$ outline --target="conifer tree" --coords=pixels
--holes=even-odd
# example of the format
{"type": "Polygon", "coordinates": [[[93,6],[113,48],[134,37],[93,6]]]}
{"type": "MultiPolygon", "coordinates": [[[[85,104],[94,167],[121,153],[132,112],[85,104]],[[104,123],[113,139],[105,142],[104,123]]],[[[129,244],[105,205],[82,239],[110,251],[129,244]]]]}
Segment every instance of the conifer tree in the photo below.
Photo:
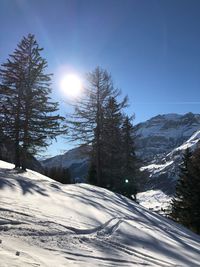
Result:
{"type": "Polygon", "coordinates": [[[135,200],[136,200],[136,196],[138,189],[138,178],[137,180],[138,172],[138,162],[135,153],[134,131],[134,130],[133,126],[131,122],[133,119],[133,117],[125,116],[123,122],[121,130],[122,142],[122,159],[121,161],[123,178],[122,193],[128,197],[131,198],[133,194],[135,200]]]}
{"type": "Polygon", "coordinates": [[[63,184],[71,184],[72,180],[71,182],[71,174],[69,168],[55,167],[51,167],[53,168],[46,168],[45,171],[45,175],[46,175],[52,179],[59,182],[63,184]]]}
{"type": "Polygon", "coordinates": [[[90,156],[91,159],[88,171],[86,178],[86,179],[88,183],[93,185],[97,185],[97,180],[96,171],[96,167],[94,159],[94,157],[90,156]]]}
{"type": "Polygon", "coordinates": [[[117,192],[125,194],[129,197],[136,194],[135,183],[133,186],[133,174],[135,166],[134,165],[134,151],[130,150],[134,149],[133,140],[131,136],[133,128],[128,118],[128,122],[124,119],[123,110],[127,105],[127,96],[121,102],[117,100],[120,93],[121,92],[113,87],[111,76],[104,70],[98,67],[93,72],[88,75],[84,98],[77,102],[75,106],[74,113],[68,121],[71,132],[71,140],[76,141],[81,141],[81,144],[91,145],[90,154],[90,165],[87,178],[89,183],[105,187],[117,192]],[[124,188],[125,178],[129,178],[129,189],[124,188]],[[125,120],[129,124],[125,126],[125,120]],[[127,128],[125,133],[125,127],[127,128]]]}
{"type": "Polygon", "coordinates": [[[200,175],[200,148],[197,149],[193,154],[187,149],[184,156],[182,165],[180,170],[180,174],[176,189],[176,194],[172,202],[172,207],[171,218],[189,228],[197,233],[200,233],[200,175]]]}
{"type": "Polygon", "coordinates": [[[3,131],[15,144],[15,167],[21,167],[25,170],[27,153],[34,155],[40,148],[45,147],[49,144],[49,140],[54,139],[59,134],[64,133],[64,127],[62,130],[60,124],[65,119],[55,113],[58,109],[58,103],[52,102],[50,97],[51,89],[51,74],[44,74],[47,67],[47,61],[42,58],[40,54],[43,49],[39,47],[35,39],[34,35],[29,34],[27,37],[23,37],[22,41],[18,45],[13,54],[9,56],[6,63],[2,64],[0,69],[1,85],[0,92],[1,96],[0,107],[1,116],[3,116],[3,131]]]}
{"type": "MultiPolygon", "coordinates": [[[[74,112],[68,119],[68,126],[70,130],[71,136],[71,140],[75,141],[79,141],[81,144],[92,145],[92,159],[91,159],[93,167],[96,171],[96,176],[95,180],[97,185],[101,185],[102,179],[102,139],[105,111],[105,107],[110,97],[116,97],[120,94],[119,90],[113,87],[112,79],[110,75],[107,71],[97,67],[95,70],[87,75],[87,84],[84,90],[84,94],[83,98],[76,102],[74,106],[74,112]]],[[[127,99],[125,98],[123,102],[125,107],[127,99]]]]}
{"type": "Polygon", "coordinates": [[[59,171],[59,176],[58,181],[62,183],[63,184],[70,184],[71,182],[71,176],[69,168],[61,168],[60,173],[59,171]]]}
{"type": "Polygon", "coordinates": [[[104,125],[103,129],[102,146],[103,164],[102,166],[103,178],[103,186],[111,189],[111,190],[119,192],[121,187],[122,179],[121,165],[122,163],[122,147],[121,128],[123,116],[122,114],[122,110],[124,106],[124,103],[118,103],[115,97],[110,97],[105,107],[104,125]]]}

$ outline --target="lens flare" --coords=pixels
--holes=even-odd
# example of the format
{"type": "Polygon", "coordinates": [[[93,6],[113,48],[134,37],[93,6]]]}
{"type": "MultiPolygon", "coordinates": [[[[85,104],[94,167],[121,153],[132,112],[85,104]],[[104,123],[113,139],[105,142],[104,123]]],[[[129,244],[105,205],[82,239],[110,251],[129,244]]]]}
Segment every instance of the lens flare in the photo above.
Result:
{"type": "Polygon", "coordinates": [[[66,96],[70,98],[75,98],[79,96],[80,96],[82,89],[82,83],[80,79],[77,75],[73,74],[66,74],[61,80],[60,85],[61,89],[66,96]]]}

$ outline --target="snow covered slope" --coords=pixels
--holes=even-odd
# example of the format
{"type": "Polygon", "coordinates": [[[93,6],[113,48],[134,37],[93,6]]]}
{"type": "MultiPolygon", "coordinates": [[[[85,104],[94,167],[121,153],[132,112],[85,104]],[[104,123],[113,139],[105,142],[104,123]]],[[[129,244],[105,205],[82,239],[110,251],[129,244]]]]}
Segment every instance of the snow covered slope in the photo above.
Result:
{"type": "Polygon", "coordinates": [[[11,266],[29,267],[38,266],[46,267],[83,266],[127,266],[183,266],[198,267],[200,260],[200,237],[180,226],[156,214],[151,212],[120,195],[115,194],[107,190],[85,184],[69,185],[62,185],[31,170],[26,173],[19,174],[14,171],[11,164],[0,161],[0,240],[0,267],[11,266]]]}
{"type": "Polygon", "coordinates": [[[171,209],[171,203],[172,197],[164,193],[163,191],[159,190],[148,190],[144,192],[142,192],[137,194],[137,200],[139,203],[141,205],[148,209],[158,213],[162,215],[166,216],[167,214],[171,209]]]}

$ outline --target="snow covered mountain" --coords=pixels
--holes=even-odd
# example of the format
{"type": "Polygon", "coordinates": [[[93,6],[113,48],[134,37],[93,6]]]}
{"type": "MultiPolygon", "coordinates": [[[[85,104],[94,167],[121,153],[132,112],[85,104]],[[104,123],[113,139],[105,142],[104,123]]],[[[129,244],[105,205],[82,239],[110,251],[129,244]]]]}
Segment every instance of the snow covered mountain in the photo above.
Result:
{"type": "Polygon", "coordinates": [[[182,116],[174,114],[165,115],[156,117],[138,126],[140,134],[139,137],[139,145],[138,154],[140,154],[147,163],[140,169],[143,171],[147,171],[149,177],[145,192],[140,193],[137,195],[139,203],[145,207],[163,214],[163,210],[169,210],[172,196],[173,197],[181,163],[182,163],[183,154],[187,148],[194,150],[198,145],[200,138],[200,115],[189,113],[182,116]],[[148,144],[142,149],[142,142],[148,144]]]}
{"type": "Polygon", "coordinates": [[[41,161],[42,166],[46,168],[58,167],[59,168],[69,168],[72,178],[76,181],[83,180],[88,170],[88,150],[91,149],[87,146],[83,146],[72,149],[61,155],[60,155],[41,161]]]}
{"type": "Polygon", "coordinates": [[[161,189],[161,190],[169,195],[172,194],[173,196],[175,189],[176,183],[179,173],[180,166],[182,162],[183,155],[186,149],[188,148],[192,151],[199,145],[200,135],[200,130],[196,130],[191,137],[179,146],[175,148],[169,153],[168,154],[164,153],[162,158],[158,159],[152,163],[148,164],[140,169],[143,170],[147,170],[149,174],[149,181],[147,187],[149,189],[161,189]]]}
{"type": "Polygon", "coordinates": [[[142,266],[175,267],[198,267],[200,260],[200,236],[199,236],[163,217],[144,208],[122,196],[101,188],[84,184],[68,185],[63,185],[33,171],[18,174],[14,169],[12,165],[0,160],[0,267],[33,267],[37,266],[48,267],[62,267],[66,266],[81,267],[111,266],[122,267],[142,266]]]}
{"type": "Polygon", "coordinates": [[[198,130],[185,142],[181,145],[173,150],[156,163],[151,163],[141,168],[142,171],[148,171],[149,178],[146,187],[147,191],[138,194],[138,202],[145,207],[163,214],[163,209],[166,210],[170,209],[170,204],[172,196],[174,195],[176,183],[178,178],[180,166],[182,162],[183,154],[188,147],[192,151],[199,145],[200,135],[200,130],[198,130]]]}
{"type": "MultiPolygon", "coordinates": [[[[176,181],[179,170],[179,166],[181,162],[182,155],[186,147],[195,146],[200,138],[199,129],[200,131],[200,115],[198,114],[188,113],[184,115],[172,114],[159,115],[135,126],[136,144],[137,154],[142,160],[144,165],[143,170],[148,170],[150,178],[146,189],[155,189],[161,190],[168,194],[173,194],[174,192],[176,181]]],[[[69,167],[72,173],[73,178],[79,177],[81,178],[86,175],[88,166],[88,160],[82,148],[75,148],[62,155],[55,156],[42,162],[43,166],[48,167],[48,166],[69,167]]]]}
{"type": "Polygon", "coordinates": [[[166,155],[176,148],[180,146],[190,138],[196,131],[200,130],[200,115],[198,114],[188,113],[184,115],[173,114],[159,115],[148,120],[135,126],[135,133],[137,138],[136,142],[138,155],[147,163],[152,162],[159,162],[166,155]]]}

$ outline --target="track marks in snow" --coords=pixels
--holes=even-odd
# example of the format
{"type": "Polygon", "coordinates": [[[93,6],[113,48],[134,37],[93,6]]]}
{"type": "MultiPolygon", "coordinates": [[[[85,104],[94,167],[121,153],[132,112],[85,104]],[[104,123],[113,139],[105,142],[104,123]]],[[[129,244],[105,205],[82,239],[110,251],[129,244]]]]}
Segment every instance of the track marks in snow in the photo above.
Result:
{"type": "Polygon", "coordinates": [[[116,218],[114,217],[99,226],[98,226],[94,228],[80,229],[72,227],[66,227],[67,229],[72,231],[74,234],[81,235],[89,235],[93,234],[102,235],[110,235],[118,229],[119,225],[123,222],[123,218],[116,218]]]}
{"type": "MultiPolygon", "coordinates": [[[[116,232],[119,227],[121,223],[125,222],[127,220],[132,220],[129,218],[118,217],[120,218],[112,218],[100,226],[92,229],[87,229],[83,230],[79,229],[73,229],[76,236],[80,239],[85,243],[87,249],[85,250],[84,254],[80,253],[76,253],[67,251],[63,251],[63,252],[76,257],[80,257],[81,259],[86,257],[91,259],[95,259],[99,261],[105,261],[109,262],[118,263],[118,264],[113,266],[120,266],[132,266],[137,263],[137,266],[140,261],[140,266],[157,266],[170,267],[175,266],[173,263],[158,259],[146,253],[142,253],[138,250],[132,247],[128,246],[112,241],[112,235],[116,232]],[[103,252],[111,250],[115,250],[118,257],[114,258],[102,257],[98,256],[93,256],[92,254],[88,254],[88,250],[91,249],[91,253],[94,248],[98,250],[103,252]],[[122,257],[130,256],[130,260],[122,260],[120,256],[124,255],[122,254],[126,254],[122,257]]],[[[110,266],[112,265],[107,265],[110,266]]]]}
{"type": "MultiPolygon", "coordinates": [[[[141,265],[160,266],[173,266],[173,264],[162,261],[146,254],[147,253],[142,253],[132,247],[115,242],[112,239],[113,235],[119,228],[121,224],[134,219],[127,217],[114,217],[97,227],[84,229],[80,229],[68,226],[47,220],[39,220],[34,217],[27,216],[25,214],[8,210],[0,210],[1,217],[5,224],[12,224],[10,219],[3,219],[4,216],[8,217],[8,214],[15,218],[17,217],[16,221],[12,221],[16,228],[12,231],[16,236],[16,229],[18,234],[22,235],[30,240],[30,243],[34,242],[40,246],[46,248],[47,244],[54,250],[53,248],[55,244],[61,249],[65,248],[67,243],[69,249],[73,248],[76,252],[76,248],[82,249],[83,253],[75,253],[65,251],[63,252],[73,256],[79,256],[81,261],[85,258],[95,259],[101,262],[105,262],[120,263],[120,266],[126,266],[135,264],[141,261],[141,265]],[[95,247],[95,250],[104,252],[110,249],[116,251],[115,255],[128,255],[131,260],[122,260],[120,257],[114,258],[95,256],[91,254],[95,247]],[[33,223],[38,226],[33,227],[33,223]],[[23,227],[19,226],[23,223],[23,227]]],[[[12,233],[11,228],[9,233],[12,233]]]]}
{"type": "MultiPolygon", "coordinates": [[[[55,266],[92,267],[96,266],[109,267],[155,266],[160,267],[173,267],[175,262],[181,266],[198,266],[199,260],[199,239],[187,231],[169,221],[138,206],[127,199],[103,189],[87,185],[76,185],[62,186],[40,175],[29,171],[23,175],[4,171],[0,169],[0,181],[2,175],[0,208],[0,227],[6,231],[1,231],[1,239],[10,241],[9,248],[18,248],[23,258],[15,256],[13,251],[10,256],[17,261],[22,260],[24,264],[11,264],[7,266],[25,266],[30,267],[39,264],[43,267],[55,266]],[[19,249],[13,239],[23,245],[19,249]]],[[[5,262],[9,262],[6,258],[7,253],[0,255],[0,266],[2,260],[1,256],[5,258],[5,262]]]]}

